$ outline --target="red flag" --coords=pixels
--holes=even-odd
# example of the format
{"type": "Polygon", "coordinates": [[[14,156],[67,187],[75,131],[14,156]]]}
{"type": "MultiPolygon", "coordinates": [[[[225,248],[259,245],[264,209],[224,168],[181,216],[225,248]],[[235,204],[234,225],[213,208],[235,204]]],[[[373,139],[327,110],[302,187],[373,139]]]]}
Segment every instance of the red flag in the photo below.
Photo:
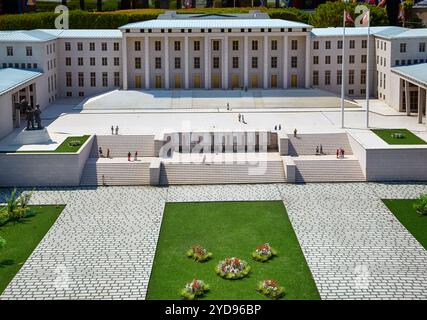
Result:
{"type": "Polygon", "coordinates": [[[344,21],[345,23],[349,22],[354,23],[354,21],[350,14],[346,11],[344,11],[344,21]]]}

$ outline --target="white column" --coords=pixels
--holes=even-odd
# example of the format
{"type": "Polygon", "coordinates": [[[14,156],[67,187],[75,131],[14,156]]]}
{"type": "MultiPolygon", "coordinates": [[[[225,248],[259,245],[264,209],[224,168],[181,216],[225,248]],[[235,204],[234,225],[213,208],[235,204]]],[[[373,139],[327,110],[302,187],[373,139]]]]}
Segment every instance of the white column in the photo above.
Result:
{"type": "Polygon", "coordinates": [[[288,37],[286,34],[283,38],[283,87],[284,89],[288,88],[288,37]]]}
{"type": "Polygon", "coordinates": [[[150,66],[149,47],[149,37],[147,36],[145,36],[144,41],[144,46],[145,64],[145,68],[144,66],[145,72],[145,85],[146,89],[149,89],[150,87],[150,77],[149,79],[150,73],[150,66]]]}
{"type": "Polygon", "coordinates": [[[311,66],[310,60],[311,56],[311,39],[309,34],[307,34],[306,37],[306,45],[305,68],[305,87],[308,88],[310,87],[310,78],[311,70],[310,66],[311,66]]]}
{"type": "Polygon", "coordinates": [[[169,40],[168,36],[165,36],[164,38],[165,56],[164,66],[165,74],[165,89],[169,89],[170,85],[169,76],[169,62],[170,64],[169,57],[169,40]]]}
{"type": "Polygon", "coordinates": [[[268,87],[268,46],[268,39],[267,35],[264,35],[264,39],[263,40],[264,44],[263,61],[263,85],[264,89],[267,89],[268,87]]]}
{"type": "Polygon", "coordinates": [[[128,80],[127,67],[128,69],[127,60],[127,38],[125,35],[125,33],[123,33],[122,36],[122,68],[123,80],[122,82],[123,86],[123,90],[128,90],[128,80]]]}
{"type": "Polygon", "coordinates": [[[409,82],[405,80],[404,82],[405,84],[405,96],[406,112],[407,116],[409,116],[411,115],[410,104],[410,95],[409,86],[409,82]]]}
{"type": "Polygon", "coordinates": [[[224,37],[222,41],[223,42],[222,49],[223,47],[222,54],[222,85],[223,89],[228,89],[228,80],[229,76],[228,71],[228,36],[224,37]]]}
{"type": "Polygon", "coordinates": [[[244,87],[248,87],[248,36],[244,36],[244,87]]]}
{"type": "Polygon", "coordinates": [[[210,74],[209,69],[209,51],[210,39],[206,37],[205,36],[204,43],[204,64],[205,82],[205,89],[209,89],[210,88],[209,83],[210,74]]]}
{"type": "Polygon", "coordinates": [[[423,97],[424,90],[420,87],[418,87],[418,123],[421,124],[422,124],[423,112],[423,102],[425,99],[423,97]]]}
{"type": "Polygon", "coordinates": [[[184,68],[185,66],[184,75],[185,89],[189,89],[189,40],[188,36],[185,36],[184,39],[184,68]]]}

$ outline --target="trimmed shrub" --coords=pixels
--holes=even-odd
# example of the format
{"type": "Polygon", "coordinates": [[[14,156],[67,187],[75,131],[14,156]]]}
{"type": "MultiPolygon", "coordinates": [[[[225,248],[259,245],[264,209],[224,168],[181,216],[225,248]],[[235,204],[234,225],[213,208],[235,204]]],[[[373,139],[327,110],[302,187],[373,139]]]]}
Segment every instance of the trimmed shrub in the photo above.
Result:
{"type": "Polygon", "coordinates": [[[206,294],[209,290],[209,285],[207,284],[202,280],[193,279],[192,281],[186,284],[185,288],[181,290],[181,296],[183,299],[190,300],[194,300],[206,294]]]}
{"type": "Polygon", "coordinates": [[[198,262],[203,262],[207,261],[212,258],[212,253],[207,251],[205,248],[199,245],[193,245],[192,248],[187,251],[186,255],[191,258],[198,262]]]}
{"type": "Polygon", "coordinates": [[[414,205],[414,209],[421,215],[427,215],[427,194],[424,194],[419,197],[417,201],[414,205]]]}

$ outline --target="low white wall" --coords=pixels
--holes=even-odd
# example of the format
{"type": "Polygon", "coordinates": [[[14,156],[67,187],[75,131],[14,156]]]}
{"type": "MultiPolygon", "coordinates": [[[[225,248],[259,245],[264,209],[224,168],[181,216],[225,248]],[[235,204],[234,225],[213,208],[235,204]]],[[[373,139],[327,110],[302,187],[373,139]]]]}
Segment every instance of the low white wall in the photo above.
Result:
{"type": "Polygon", "coordinates": [[[366,178],[366,150],[356,139],[355,140],[351,134],[347,134],[349,142],[353,152],[353,154],[358,160],[362,171],[366,178]]]}
{"type": "Polygon", "coordinates": [[[404,149],[370,149],[366,150],[366,175],[367,181],[427,181],[427,149],[406,148],[404,149]]]}
{"type": "Polygon", "coordinates": [[[12,105],[12,101],[11,94],[7,94],[0,96],[0,139],[1,139],[9,134],[13,129],[13,124],[12,105]]]}
{"type": "Polygon", "coordinates": [[[91,148],[93,141],[93,137],[90,137],[82,147],[78,153],[8,153],[0,154],[0,186],[5,187],[36,186],[78,186],[80,182],[80,178],[91,148]]]}

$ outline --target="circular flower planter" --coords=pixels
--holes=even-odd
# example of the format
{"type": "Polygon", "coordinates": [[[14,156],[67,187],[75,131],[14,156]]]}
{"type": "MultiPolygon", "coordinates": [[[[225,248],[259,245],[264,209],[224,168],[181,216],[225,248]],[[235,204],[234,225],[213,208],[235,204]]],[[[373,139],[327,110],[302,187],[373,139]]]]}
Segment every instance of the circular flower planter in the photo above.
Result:
{"type": "Polygon", "coordinates": [[[233,257],[231,258],[227,258],[219,262],[215,270],[217,274],[221,277],[225,279],[232,280],[240,279],[246,277],[249,273],[251,269],[247,262],[238,258],[233,257]]]}
{"type": "Polygon", "coordinates": [[[209,290],[209,285],[204,282],[203,280],[193,279],[192,281],[186,284],[185,288],[181,290],[181,297],[186,300],[194,300],[206,294],[209,290]]]}
{"type": "Polygon", "coordinates": [[[265,244],[258,246],[257,247],[255,251],[252,254],[253,259],[260,262],[264,262],[272,258],[272,257],[277,255],[277,251],[268,244],[270,243],[265,243],[265,244]]]}
{"type": "Polygon", "coordinates": [[[259,282],[259,283],[257,287],[257,291],[271,299],[279,299],[284,296],[285,292],[284,288],[279,286],[279,284],[277,280],[270,280],[269,279],[259,282]]]}
{"type": "Polygon", "coordinates": [[[186,255],[191,258],[198,262],[204,262],[212,258],[212,253],[207,251],[206,249],[199,245],[193,245],[192,248],[187,251],[186,255]]]}

